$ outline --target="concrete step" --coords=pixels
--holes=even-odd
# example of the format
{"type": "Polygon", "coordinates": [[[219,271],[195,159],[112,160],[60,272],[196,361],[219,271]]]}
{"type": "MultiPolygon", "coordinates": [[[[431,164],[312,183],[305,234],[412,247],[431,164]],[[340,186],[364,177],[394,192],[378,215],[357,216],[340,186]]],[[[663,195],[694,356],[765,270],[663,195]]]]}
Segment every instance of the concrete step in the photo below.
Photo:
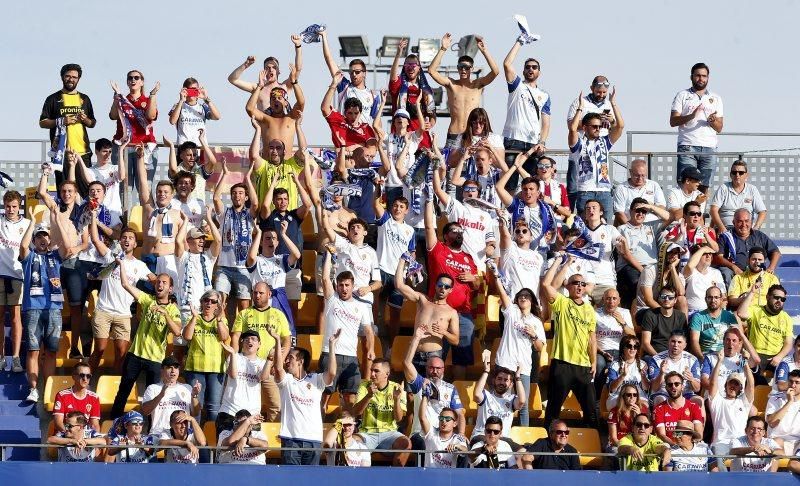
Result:
{"type": "Polygon", "coordinates": [[[27,416],[38,417],[37,404],[35,403],[22,401],[21,399],[15,399],[13,400],[0,400],[0,417],[6,416],[19,417],[27,416]]]}
{"type": "Polygon", "coordinates": [[[31,430],[40,428],[40,422],[39,417],[31,415],[23,415],[19,416],[0,416],[0,430],[31,430]]]}
{"type": "MultiPolygon", "coordinates": [[[[20,447],[9,447],[5,449],[5,457],[6,461],[40,461],[42,456],[41,448],[32,448],[28,447],[24,448],[20,447]]],[[[31,443],[37,443],[36,441],[31,443]]]]}
{"type": "Polygon", "coordinates": [[[41,442],[41,431],[37,422],[35,426],[31,425],[24,429],[7,430],[7,429],[0,428],[0,443],[14,444],[21,443],[37,443],[41,442]]]}
{"type": "MultiPolygon", "coordinates": [[[[0,400],[24,400],[27,396],[30,390],[27,382],[23,381],[24,383],[0,384],[0,400]]],[[[19,374],[24,377],[23,373],[19,374]]]]}

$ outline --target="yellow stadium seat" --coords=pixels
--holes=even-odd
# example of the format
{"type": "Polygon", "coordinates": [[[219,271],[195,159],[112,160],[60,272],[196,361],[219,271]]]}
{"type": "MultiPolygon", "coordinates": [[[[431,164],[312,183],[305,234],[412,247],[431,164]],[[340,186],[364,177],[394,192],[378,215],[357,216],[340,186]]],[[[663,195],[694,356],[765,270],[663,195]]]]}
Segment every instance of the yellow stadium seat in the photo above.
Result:
{"type": "Polygon", "coordinates": [[[600,400],[600,419],[603,420],[608,417],[609,410],[606,405],[609,395],[609,391],[607,386],[604,386],[601,393],[600,400]]]}
{"type": "Polygon", "coordinates": [[[30,211],[29,219],[32,219],[36,224],[40,223],[45,222],[49,220],[49,211],[47,207],[43,204],[38,204],[32,207],[30,211]]]}
{"type": "Polygon", "coordinates": [[[302,293],[298,305],[298,314],[297,325],[304,326],[315,326],[317,323],[317,318],[319,314],[323,309],[321,299],[314,293],[302,293]]]}
{"type": "MultiPolygon", "coordinates": [[[[266,435],[268,443],[268,447],[274,447],[278,448],[282,445],[279,436],[280,428],[281,424],[278,422],[265,422],[261,424],[261,431],[266,435]]],[[[267,452],[267,458],[280,458],[280,450],[272,450],[267,452]]]]}
{"type": "Polygon", "coordinates": [[[475,425],[470,423],[466,423],[465,426],[465,436],[468,440],[470,438],[474,429],[475,425]]]}
{"type": "Polygon", "coordinates": [[[543,417],[544,413],[541,396],[541,391],[537,383],[531,383],[530,393],[528,399],[528,410],[530,419],[537,419],[543,417]]]}
{"type": "Polygon", "coordinates": [[[534,442],[539,439],[547,437],[547,429],[540,427],[532,427],[512,426],[510,433],[510,438],[515,442],[521,445],[534,442]]]}
{"type": "Polygon", "coordinates": [[[216,425],[214,421],[206,421],[203,425],[202,429],[207,441],[207,445],[213,447],[217,446],[217,436],[216,425]]]}
{"type": "Polygon", "coordinates": [[[577,399],[571,390],[563,404],[560,412],[559,417],[564,420],[578,420],[583,418],[583,412],[577,399]]]}
{"type": "Polygon", "coordinates": [[[95,309],[99,294],[99,291],[95,289],[91,291],[88,297],[87,302],[87,319],[91,322],[95,309]]]}
{"type": "Polygon", "coordinates": [[[71,387],[73,384],[72,376],[66,375],[49,376],[46,382],[43,396],[45,408],[48,412],[52,412],[53,410],[57,393],[64,389],[71,387]]]}
{"type": "Polygon", "coordinates": [[[143,207],[140,205],[136,205],[131,208],[128,216],[128,220],[127,225],[135,231],[137,236],[137,240],[141,240],[143,235],[143,207]]]}
{"type": "MultiPolygon", "coordinates": [[[[106,413],[110,411],[119,388],[121,377],[114,375],[102,375],[99,379],[96,393],[98,394],[102,411],[106,413]]],[[[138,395],[137,386],[134,385],[127,399],[124,411],[132,410],[138,406],[138,395]]]]}
{"type": "Polygon", "coordinates": [[[764,414],[769,397],[772,387],[768,385],[756,385],[754,392],[754,405],[756,409],[759,414],[764,414]]]}
{"type": "MultiPolygon", "coordinates": [[[[399,327],[404,328],[413,328],[415,323],[416,311],[416,305],[413,303],[405,300],[400,311],[400,316],[399,327]]],[[[384,319],[388,322],[390,307],[385,304],[383,313],[384,319]]]]}
{"type": "Polygon", "coordinates": [[[318,370],[319,364],[319,359],[321,355],[323,347],[323,336],[318,334],[302,334],[304,335],[297,334],[297,346],[305,349],[309,351],[311,355],[311,362],[309,365],[309,370],[314,371],[318,370]]]}
{"type": "MultiPolygon", "coordinates": [[[[59,341],[59,348],[56,355],[56,368],[72,368],[78,361],[77,359],[69,358],[69,353],[72,341],[70,331],[63,331],[59,341]]],[[[69,308],[69,306],[64,306],[65,310],[69,308]]],[[[69,316],[64,316],[62,311],[62,317],[65,318],[69,316]]]]}
{"type": "Polygon", "coordinates": [[[500,300],[498,296],[492,295],[488,295],[486,303],[486,320],[487,324],[494,324],[499,325],[500,313],[500,300]]]}
{"type": "MultiPolygon", "coordinates": [[[[581,453],[602,453],[602,448],[599,433],[596,429],[588,428],[576,428],[572,427],[570,431],[569,443],[581,453]]],[[[594,469],[602,468],[604,463],[604,457],[595,457],[581,456],[580,459],[581,464],[584,468],[588,467],[594,469]]]]}
{"type": "Polygon", "coordinates": [[[545,347],[544,346],[540,352],[539,363],[540,368],[539,373],[540,382],[546,382],[548,378],[549,367],[550,363],[550,358],[552,354],[552,349],[553,343],[552,339],[547,339],[545,347]]]}
{"type": "Polygon", "coordinates": [[[465,417],[470,418],[475,418],[477,415],[477,411],[478,407],[477,403],[474,399],[473,394],[475,387],[475,382],[462,380],[452,382],[458,393],[465,411],[465,417]]]}
{"type": "Polygon", "coordinates": [[[329,398],[326,407],[326,414],[333,416],[339,416],[341,412],[341,395],[338,391],[331,394],[329,398]]]}
{"type": "Polygon", "coordinates": [[[395,336],[392,343],[390,361],[392,371],[399,373],[403,373],[404,368],[403,363],[404,358],[411,341],[411,336],[395,336]]]}
{"type": "Polygon", "coordinates": [[[101,422],[101,428],[100,432],[103,434],[107,434],[110,431],[113,424],[114,420],[104,420],[102,421],[101,422]]]}
{"type": "MultiPolygon", "coordinates": [[[[47,455],[49,459],[54,460],[57,458],[58,452],[58,447],[47,447],[47,455]]],[[[48,427],[47,436],[44,440],[46,442],[48,437],[55,435],[55,425],[54,421],[51,421],[48,427]]]]}
{"type": "Polygon", "coordinates": [[[318,236],[317,231],[315,228],[314,218],[312,215],[313,211],[311,211],[303,220],[301,224],[301,229],[303,237],[304,242],[309,241],[316,240],[318,236]]]}
{"type": "Polygon", "coordinates": [[[316,280],[316,259],[317,253],[313,250],[302,250],[302,269],[301,271],[303,284],[314,284],[316,280]]]}

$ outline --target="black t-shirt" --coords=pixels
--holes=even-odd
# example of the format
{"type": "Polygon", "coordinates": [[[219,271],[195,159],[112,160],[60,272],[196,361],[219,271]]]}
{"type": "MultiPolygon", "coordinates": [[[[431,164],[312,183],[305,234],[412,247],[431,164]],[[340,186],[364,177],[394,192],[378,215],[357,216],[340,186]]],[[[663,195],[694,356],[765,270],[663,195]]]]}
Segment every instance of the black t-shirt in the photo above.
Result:
{"type": "MultiPolygon", "coordinates": [[[[81,100],[81,108],[71,107],[64,107],[63,92],[60,90],[46,97],[43,105],[42,112],[40,116],[40,120],[49,119],[57,119],[69,114],[75,114],[75,109],[82,110],[88,118],[95,120],[92,104],[90,98],[84,93],[77,92],[81,100]]],[[[91,155],[91,150],[87,131],[85,126],[83,127],[84,141],[87,151],[91,155]]],[[[49,140],[52,142],[55,137],[55,127],[49,130],[49,140]]]]}
{"type": "MultiPolygon", "coordinates": [[[[267,229],[274,229],[280,235],[281,227],[280,225],[282,221],[287,221],[288,225],[287,230],[287,234],[292,242],[294,242],[302,254],[304,242],[303,234],[301,229],[303,218],[299,216],[296,208],[283,215],[278,210],[273,210],[266,219],[262,219],[259,223],[259,227],[263,231],[267,229]]],[[[279,235],[278,244],[274,254],[289,254],[288,247],[279,235]]]]}
{"type": "Polygon", "coordinates": [[[642,331],[647,331],[651,332],[651,338],[650,343],[657,353],[667,350],[670,335],[674,331],[681,331],[688,336],[687,327],[687,322],[685,314],[677,309],[673,309],[673,314],[669,317],[664,316],[659,309],[648,309],[644,314],[641,325],[642,331]]]}
{"type": "MultiPolygon", "coordinates": [[[[549,438],[540,438],[533,443],[525,444],[526,451],[534,454],[533,469],[571,470],[580,470],[582,469],[578,455],[536,455],[537,452],[545,452],[550,453],[555,452],[551,445],[549,438]]],[[[577,451],[572,445],[566,444],[562,452],[569,453],[577,453],[577,451]]]]}

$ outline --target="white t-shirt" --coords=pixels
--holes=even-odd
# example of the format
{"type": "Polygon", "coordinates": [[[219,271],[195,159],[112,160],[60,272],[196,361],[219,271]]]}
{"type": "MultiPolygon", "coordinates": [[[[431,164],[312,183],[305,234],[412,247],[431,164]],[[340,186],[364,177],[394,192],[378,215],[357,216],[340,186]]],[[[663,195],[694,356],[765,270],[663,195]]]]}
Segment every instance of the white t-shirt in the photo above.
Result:
{"type": "Polygon", "coordinates": [[[495,359],[497,365],[513,371],[520,367],[522,375],[531,375],[532,361],[531,353],[532,345],[532,338],[523,330],[529,325],[533,326],[537,337],[541,341],[545,340],[545,332],[541,320],[531,314],[523,317],[519,308],[515,303],[509,307],[501,309],[506,320],[499,347],[495,359]]]}
{"type": "MultiPolygon", "coordinates": [[[[131,317],[130,307],[134,300],[132,296],[122,287],[120,277],[120,269],[118,266],[102,281],[96,305],[97,310],[124,317],[131,317]]],[[[134,285],[141,280],[145,280],[150,272],[146,264],[140,260],[135,258],[126,258],[122,260],[129,284],[134,285]]]]}
{"type": "MultiPolygon", "coordinates": [[[[386,176],[385,183],[385,187],[389,188],[402,187],[403,184],[397,173],[396,165],[399,157],[406,143],[404,136],[389,134],[386,141],[387,149],[387,153],[390,163],[390,169],[386,176]]],[[[411,134],[411,138],[405,158],[403,162],[406,169],[410,168],[415,160],[415,155],[421,140],[421,139],[415,130],[411,134]]]]}
{"type": "MultiPolygon", "coordinates": [[[[165,458],[167,463],[196,464],[198,460],[190,457],[190,452],[188,448],[180,447],[181,448],[167,449],[165,452],[165,458]]],[[[158,441],[173,439],[173,437],[169,430],[161,434],[158,441]]],[[[195,445],[199,445],[196,440],[194,433],[189,433],[186,440],[195,445]]]]}
{"type": "Polygon", "coordinates": [[[537,298],[539,297],[539,284],[541,277],[544,260],[540,252],[526,248],[521,250],[513,241],[508,248],[501,250],[500,267],[510,284],[509,297],[513,300],[518,292],[523,288],[528,288],[533,291],[537,298]]]}
{"type": "Polygon", "coordinates": [[[610,365],[607,380],[607,385],[609,385],[609,397],[607,403],[617,403],[619,399],[619,394],[623,386],[629,384],[633,385],[637,388],[640,398],[649,396],[643,387],[643,378],[642,371],[639,367],[639,360],[635,360],[630,363],[621,362],[615,359],[610,365]],[[610,384],[622,375],[626,376],[616,390],[611,391],[610,384]]]}
{"type": "MultiPolygon", "coordinates": [[[[700,374],[699,364],[697,358],[688,352],[683,351],[678,359],[673,361],[669,354],[669,349],[657,354],[648,360],[649,365],[648,370],[648,375],[651,381],[660,374],[664,376],[673,371],[678,373],[683,376],[684,370],[688,368],[698,379],[700,374]],[[666,361],[666,369],[661,372],[661,363],[666,361]]],[[[651,394],[654,393],[666,394],[665,380],[662,380],[661,387],[657,390],[651,390],[651,394]]],[[[691,389],[688,380],[684,379],[684,392],[688,392],[691,389]]]]}
{"type": "MultiPolygon", "coordinates": [[[[181,410],[189,414],[191,413],[191,398],[192,388],[189,384],[177,383],[168,387],[164,396],[155,408],[151,414],[151,428],[150,433],[154,435],[161,435],[164,431],[169,432],[170,428],[170,414],[176,410],[181,410]]],[[[143,403],[150,401],[160,394],[163,386],[163,383],[155,383],[146,388],[143,398],[143,403]]]]}
{"type": "Polygon", "coordinates": [[[708,445],[701,441],[693,444],[692,450],[686,451],[677,445],[671,447],[671,460],[669,464],[675,472],[698,471],[708,471],[709,466],[716,463],[717,459],[713,455],[711,450],[708,445]],[[689,457],[703,455],[707,457],[689,457]]]}
{"type": "MultiPolygon", "coordinates": [[[[217,459],[218,463],[223,464],[243,464],[266,465],[266,451],[260,450],[253,450],[249,447],[245,448],[244,452],[241,456],[236,454],[234,449],[224,449],[218,445],[217,459]]],[[[252,431],[248,437],[267,441],[267,438],[263,431],[252,431]]],[[[223,441],[233,434],[233,430],[224,430],[219,435],[218,444],[222,444],[223,441]]]]}
{"type": "Polygon", "coordinates": [[[705,295],[708,289],[714,286],[718,287],[724,296],[727,292],[721,272],[717,269],[709,266],[703,274],[697,268],[686,278],[685,285],[685,295],[687,302],[689,312],[701,311],[707,309],[707,305],[705,301],[705,295]]]}
{"type": "Polygon", "coordinates": [[[570,147],[569,162],[573,167],[576,175],[578,192],[595,191],[601,191],[610,192],[613,184],[610,172],[610,151],[613,144],[606,135],[596,139],[589,139],[583,134],[574,146],[570,147]]]}
{"type": "MultiPolygon", "coordinates": [[[[490,147],[497,148],[504,148],[504,141],[502,136],[498,134],[494,133],[489,133],[486,137],[486,142],[490,147]]],[[[462,133],[456,137],[453,146],[460,148],[462,143],[463,137],[462,133]]],[[[472,145],[478,142],[485,137],[483,136],[476,136],[472,135],[471,139],[472,145]]]]}
{"type": "Polygon", "coordinates": [[[726,399],[721,390],[710,400],[710,418],[713,425],[714,432],[712,443],[723,442],[730,442],[745,434],[745,428],[747,420],[750,415],[752,403],[747,401],[743,393],[738,397],[734,399],[726,399]]]}
{"type": "MultiPolygon", "coordinates": [[[[513,468],[516,464],[516,462],[511,445],[501,439],[497,444],[496,451],[498,461],[506,467],[504,468],[513,468]]],[[[476,463],[486,462],[487,459],[483,453],[479,455],[470,457],[471,464],[476,463]]],[[[478,450],[484,447],[484,441],[480,441],[472,446],[471,450],[478,450]]]]}
{"type": "MultiPolygon", "coordinates": [[[[744,374],[744,370],[743,365],[746,365],[742,358],[741,354],[738,353],[730,357],[725,356],[719,370],[717,380],[717,389],[724,394],[725,384],[729,376],[735,373],[744,374]]],[[[718,359],[717,354],[713,352],[708,352],[704,357],[701,368],[701,376],[710,377],[711,373],[716,365],[718,359]]],[[[744,430],[744,421],[742,424],[742,430],[744,430]]],[[[706,389],[704,396],[708,395],[706,389]]],[[[737,437],[743,434],[736,434],[737,437]]]]}
{"type": "Polygon", "coordinates": [[[702,97],[699,97],[693,89],[689,88],[677,93],[672,103],[671,111],[683,115],[691,114],[702,103],[702,107],[695,118],[678,127],[678,145],[698,146],[716,148],[718,141],[718,135],[708,122],[708,116],[715,112],[717,118],[724,117],[722,99],[716,94],[706,90],[702,97]]]}
{"type": "Polygon", "coordinates": [[[726,182],[715,190],[709,205],[718,207],[719,215],[725,226],[732,226],[734,214],[740,207],[749,210],[754,219],[758,213],[768,210],[757,187],[747,182],[742,191],[737,193],[733,188],[731,182],[726,182]]]}
{"type": "Polygon", "coordinates": [[[359,331],[362,327],[371,326],[372,316],[367,314],[371,312],[371,308],[352,298],[346,301],[342,300],[335,294],[325,300],[325,334],[323,342],[323,352],[328,352],[329,337],[341,328],[342,332],[336,346],[336,355],[357,357],[358,335],[359,331]]]}
{"type": "MultiPolygon", "coordinates": [[[[79,253],[78,259],[81,261],[101,263],[106,263],[113,257],[107,254],[108,258],[100,255],[95,246],[90,239],[89,244],[87,249],[79,253]]],[[[121,214],[106,207],[109,215],[109,227],[114,228],[121,225],[121,214]]]]}
{"type": "Polygon", "coordinates": [[[502,432],[502,436],[509,436],[514,414],[514,402],[516,398],[516,394],[510,389],[503,396],[498,396],[488,390],[484,390],[483,394],[483,398],[478,404],[478,411],[475,426],[473,430],[472,437],[484,434],[485,424],[486,420],[491,416],[496,416],[502,420],[503,427],[502,432]]]}
{"type": "Polygon", "coordinates": [[[512,83],[508,83],[507,116],[502,135],[507,138],[533,144],[538,143],[541,137],[542,119],[544,115],[550,115],[551,101],[549,94],[537,86],[531,87],[518,76],[512,83]]]}
{"type": "Polygon", "coordinates": [[[209,248],[202,253],[193,253],[185,250],[176,264],[177,268],[177,277],[174,288],[178,305],[183,310],[189,310],[191,305],[199,309],[200,303],[200,299],[204,292],[212,288],[214,265],[217,259],[212,254],[209,248]],[[207,286],[203,270],[204,266],[208,284],[207,286]]]}
{"type": "Polygon", "coordinates": [[[4,216],[0,218],[0,277],[8,277],[19,280],[23,280],[23,272],[22,263],[18,261],[20,243],[24,234],[31,223],[31,219],[21,218],[15,222],[8,221],[4,216]]]}
{"type": "Polygon", "coordinates": [[[263,255],[257,255],[255,265],[248,268],[250,275],[250,280],[253,287],[260,282],[265,282],[273,289],[286,287],[286,274],[293,268],[289,264],[289,254],[280,254],[267,257],[263,255]]]}
{"type": "MultiPolygon", "coordinates": [[[[598,103],[593,100],[592,93],[588,93],[583,97],[584,101],[584,110],[581,114],[581,118],[590,113],[595,113],[602,114],[607,111],[609,115],[613,114],[611,102],[608,96],[598,103]]],[[[579,103],[579,102],[576,98],[569,107],[567,119],[568,123],[575,117],[579,103]]],[[[602,137],[608,135],[608,128],[601,128],[599,135],[602,137]]],[[[582,125],[580,129],[582,130],[582,125]]]]}
{"type": "MultiPolygon", "coordinates": [[[[206,120],[210,119],[211,114],[210,109],[204,101],[198,99],[194,105],[191,105],[187,102],[182,103],[179,117],[176,124],[177,134],[176,146],[188,141],[193,142],[199,146],[199,131],[206,128],[206,120]]],[[[175,110],[176,106],[170,110],[170,114],[175,110]]]]}
{"type": "Polygon", "coordinates": [[[122,204],[120,186],[120,175],[118,165],[108,163],[102,166],[97,165],[88,169],[88,175],[91,177],[85,182],[90,183],[96,181],[103,183],[106,189],[103,205],[111,211],[120,214],[122,213],[122,204]]]}
{"type": "MultiPolygon", "coordinates": [[[[800,401],[795,401],[789,405],[787,412],[776,427],[768,427],[767,433],[770,438],[780,438],[789,441],[795,441],[800,440],[800,401]]],[[[780,394],[771,396],[766,406],[765,416],[768,416],[776,412],[787,403],[787,396],[785,392],[780,394]]]]}
{"type": "MultiPolygon", "coordinates": [[[[624,333],[623,327],[613,316],[606,313],[603,307],[598,307],[596,311],[597,324],[596,329],[597,346],[598,350],[605,351],[619,350],[620,342],[624,333]]],[[[632,319],[629,310],[618,306],[617,310],[621,314],[625,327],[633,328],[632,319]]]]}
{"type": "MultiPolygon", "coordinates": [[[[689,194],[685,194],[683,190],[680,186],[673,186],[667,190],[666,196],[667,204],[667,209],[671,210],[678,208],[682,209],[685,204],[690,201],[695,201],[698,196],[702,194],[698,189],[689,194]]],[[[706,201],[700,203],[700,209],[702,213],[705,213],[706,205],[706,201]]]]}
{"type": "MultiPolygon", "coordinates": [[[[630,205],[635,198],[644,198],[650,204],[666,207],[666,200],[661,186],[656,182],[647,178],[645,184],[640,187],[635,187],[631,185],[629,180],[615,186],[613,190],[613,211],[616,213],[623,213],[630,219],[630,205]]],[[[657,215],[650,212],[645,217],[645,222],[656,221],[660,221],[657,215]]]]}
{"type": "Polygon", "coordinates": [[[615,266],[612,255],[617,239],[622,237],[619,231],[614,226],[607,224],[601,224],[596,228],[590,231],[593,243],[601,243],[604,247],[604,255],[600,261],[590,261],[590,264],[593,268],[597,285],[616,286],[616,275],[615,266]]]}
{"type": "MultiPolygon", "coordinates": [[[[438,417],[443,408],[448,407],[454,410],[463,408],[460,396],[458,396],[454,385],[443,380],[428,380],[435,386],[439,393],[439,400],[434,400],[429,398],[426,410],[426,414],[430,424],[438,423],[438,417]]],[[[421,427],[418,413],[414,413],[411,431],[412,433],[417,433],[421,431],[421,427]]],[[[418,410],[421,405],[422,393],[422,389],[419,389],[414,395],[413,400],[414,410],[418,410]]],[[[416,389],[416,385],[423,386],[424,380],[419,374],[415,381],[409,384],[412,392],[416,389]]]]}
{"type": "MultiPolygon", "coordinates": [[[[647,222],[639,226],[634,226],[629,222],[623,225],[618,228],[619,232],[625,239],[628,247],[635,260],[639,262],[642,266],[653,265],[658,262],[658,231],[662,224],[661,220],[655,221],[647,222]]],[[[617,271],[628,265],[628,260],[618,256],[616,264],[617,271]]]]}
{"type": "MultiPolygon", "coordinates": [[[[89,447],[80,449],[74,446],[67,447],[58,447],[58,462],[93,462],[97,452],[100,449],[93,447],[89,447]]],[[[104,435],[87,426],[84,429],[84,438],[87,439],[101,437],[104,435]]],[[[56,436],[63,438],[65,437],[65,432],[57,432],[56,436]]]]}
{"type": "Polygon", "coordinates": [[[657,274],[657,265],[647,265],[640,274],[640,278],[637,285],[636,300],[636,313],[643,309],[649,308],[644,299],[642,292],[642,288],[650,288],[652,290],[656,282],[657,274]]]}
{"type": "MultiPolygon", "coordinates": [[[[738,471],[751,472],[769,472],[773,463],[778,458],[772,457],[759,457],[754,453],[749,453],[743,458],[733,458],[731,465],[731,471],[738,472],[738,471]]],[[[731,441],[730,445],[732,449],[742,447],[750,447],[747,436],[744,435],[731,441]]],[[[761,441],[761,445],[767,446],[772,450],[780,449],[780,447],[772,438],[764,437],[761,441]]]]}
{"type": "Polygon", "coordinates": [[[280,390],[282,419],[279,437],[289,439],[322,442],[323,438],[323,425],[320,405],[322,394],[326,386],[331,386],[333,383],[325,383],[325,375],[321,373],[309,373],[299,380],[289,373],[285,373],[283,380],[277,383],[280,390]]]}
{"type": "Polygon", "coordinates": [[[367,88],[358,89],[348,79],[344,78],[337,86],[337,111],[341,113],[345,113],[344,106],[345,101],[350,98],[356,98],[362,103],[362,110],[359,119],[360,123],[371,125],[373,121],[372,110],[374,104],[377,98],[379,98],[379,94],[367,88]]]}
{"type": "Polygon", "coordinates": [[[425,467],[432,468],[456,468],[458,455],[453,453],[439,452],[444,451],[446,447],[452,444],[467,447],[467,442],[465,437],[454,432],[448,439],[440,438],[439,429],[431,426],[428,432],[424,437],[426,451],[438,451],[436,452],[428,452],[425,456],[425,467]]]}
{"type": "Polygon", "coordinates": [[[204,187],[205,183],[201,177],[198,177],[194,191],[189,196],[186,203],[182,202],[177,198],[173,198],[170,204],[170,208],[180,210],[186,215],[191,227],[201,228],[203,219],[205,218],[206,208],[204,187]],[[198,192],[200,196],[195,196],[198,192]]]}
{"type": "Polygon", "coordinates": [[[458,222],[464,230],[462,250],[471,255],[479,271],[485,271],[486,247],[488,243],[495,241],[494,222],[488,212],[462,204],[451,196],[445,209],[445,213],[449,222],[458,222]]]}
{"type": "Polygon", "coordinates": [[[414,228],[404,222],[398,222],[386,211],[383,216],[377,220],[377,250],[379,269],[389,274],[394,275],[400,258],[405,251],[414,251],[416,242],[414,228]]]}
{"type": "Polygon", "coordinates": [[[261,413],[261,390],[260,375],[266,363],[264,359],[256,357],[250,359],[242,354],[237,353],[231,357],[236,360],[237,377],[233,378],[227,375],[227,365],[226,369],[226,379],[221,401],[218,412],[234,415],[240,410],[246,409],[253,415],[261,413]]]}
{"type": "MultiPolygon", "coordinates": [[[[336,257],[335,276],[345,271],[351,271],[354,277],[354,295],[358,288],[369,286],[371,281],[381,281],[380,269],[376,252],[373,248],[365,244],[360,247],[356,246],[340,235],[336,235],[335,246],[337,253],[336,257]]],[[[372,303],[374,299],[373,293],[369,292],[365,295],[358,298],[372,303]]]]}

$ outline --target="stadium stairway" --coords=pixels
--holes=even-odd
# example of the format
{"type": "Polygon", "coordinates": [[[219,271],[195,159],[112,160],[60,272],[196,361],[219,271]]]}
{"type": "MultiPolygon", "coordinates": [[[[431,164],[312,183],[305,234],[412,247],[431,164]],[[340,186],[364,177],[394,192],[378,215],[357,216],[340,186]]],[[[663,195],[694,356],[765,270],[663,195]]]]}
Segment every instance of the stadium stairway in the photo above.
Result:
{"type": "MultiPolygon", "coordinates": [[[[25,373],[13,373],[9,371],[0,371],[0,443],[31,444],[39,444],[42,440],[40,421],[37,404],[26,402],[25,399],[29,391],[25,373]]],[[[36,448],[11,448],[5,450],[5,460],[26,461],[38,461],[40,457],[40,450],[36,448]]],[[[10,356],[11,352],[10,328],[7,319],[4,319],[5,333],[6,337],[4,355],[10,356]]],[[[12,359],[8,357],[5,369],[10,369],[12,359]]]]}

